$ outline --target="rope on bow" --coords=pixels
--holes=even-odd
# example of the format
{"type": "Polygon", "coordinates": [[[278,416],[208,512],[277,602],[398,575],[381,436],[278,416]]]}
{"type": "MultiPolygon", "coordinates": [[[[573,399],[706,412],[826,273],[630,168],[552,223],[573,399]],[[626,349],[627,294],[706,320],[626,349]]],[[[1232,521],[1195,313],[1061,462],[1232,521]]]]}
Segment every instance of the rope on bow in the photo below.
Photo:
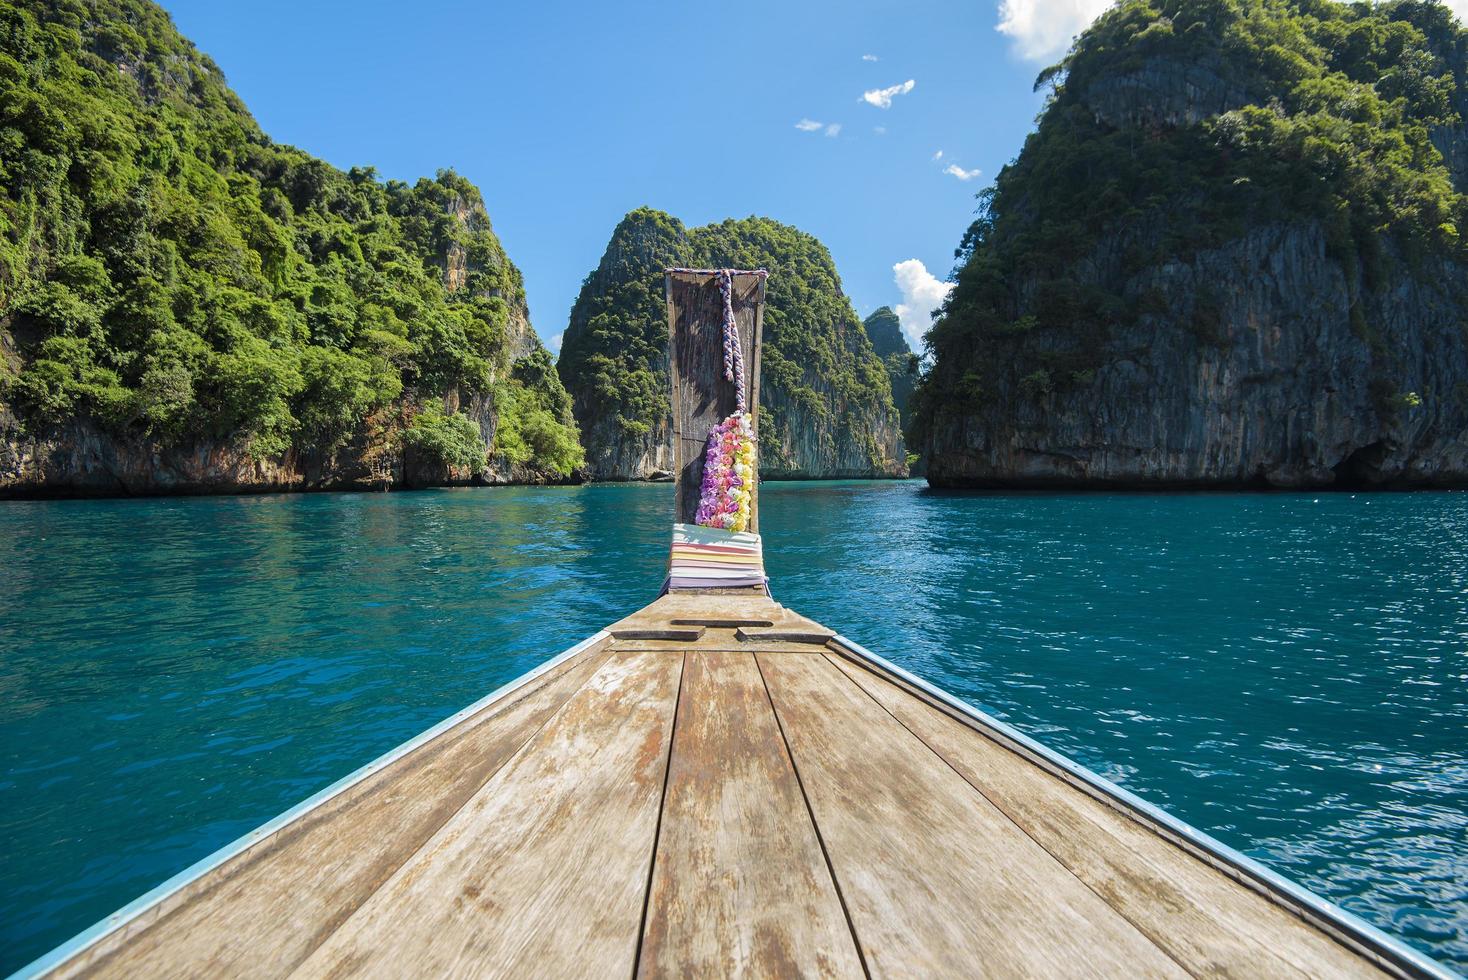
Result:
{"type": "Polygon", "coordinates": [[[741,414],[747,412],[747,402],[742,345],[735,319],[732,301],[732,272],[726,269],[719,272],[719,282],[723,303],[723,340],[725,377],[734,384],[736,396],[736,411],[741,414]]]}
{"type": "Polygon", "coordinates": [[[733,276],[738,275],[753,275],[763,278],[768,275],[766,270],[702,269],[673,268],[668,272],[712,275],[717,277],[723,306],[722,340],[723,341],[724,377],[734,385],[736,397],[736,412],[743,414],[748,410],[744,360],[741,342],[733,308],[733,276]]]}

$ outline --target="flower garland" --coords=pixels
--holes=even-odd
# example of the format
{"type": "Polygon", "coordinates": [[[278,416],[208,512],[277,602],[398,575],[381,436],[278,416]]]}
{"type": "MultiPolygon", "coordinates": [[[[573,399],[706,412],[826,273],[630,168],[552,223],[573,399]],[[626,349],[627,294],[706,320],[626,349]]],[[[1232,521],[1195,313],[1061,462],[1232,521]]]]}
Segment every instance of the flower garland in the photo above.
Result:
{"type": "Polygon", "coordinates": [[[767,274],[764,269],[745,273],[730,269],[701,270],[676,268],[668,272],[711,274],[718,283],[722,308],[722,345],[724,376],[734,387],[735,411],[712,429],[708,435],[699,503],[694,522],[701,526],[738,532],[745,532],[750,524],[756,461],[756,442],[752,415],[748,412],[745,372],[742,345],[733,308],[733,283],[735,275],[752,275],[764,280],[767,274]]]}
{"type": "Polygon", "coordinates": [[[739,532],[749,529],[752,495],[751,488],[755,479],[755,439],[751,416],[745,412],[736,412],[714,427],[709,433],[704,464],[700,501],[694,520],[699,525],[739,532]]]}

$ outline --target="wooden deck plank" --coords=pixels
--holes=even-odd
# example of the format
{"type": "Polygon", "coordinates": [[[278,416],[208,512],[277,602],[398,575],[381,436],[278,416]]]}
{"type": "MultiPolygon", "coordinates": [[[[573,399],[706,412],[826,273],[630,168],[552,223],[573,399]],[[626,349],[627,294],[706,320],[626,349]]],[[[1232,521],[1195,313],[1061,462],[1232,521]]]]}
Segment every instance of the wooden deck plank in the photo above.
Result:
{"type": "Polygon", "coordinates": [[[858,664],[833,653],[832,661],[1056,858],[1194,974],[1216,976],[1380,976],[1373,966],[1314,928],[1158,835],[858,664]]]}
{"type": "Polygon", "coordinates": [[[828,660],[805,657],[756,655],[871,973],[883,976],[1055,976],[1081,973],[1104,976],[1187,976],[1178,965],[1025,834],[828,660]]]}
{"type": "Polygon", "coordinates": [[[290,971],[361,904],[500,768],[600,666],[607,655],[604,644],[557,667],[342,793],[177,893],[151,913],[105,938],[51,974],[164,978],[215,975],[243,977],[280,976],[290,971]]]}
{"type": "Polygon", "coordinates": [[[648,605],[607,627],[609,632],[631,629],[664,628],[684,623],[710,625],[710,621],[742,625],[746,622],[768,622],[772,625],[786,621],[794,615],[763,593],[752,593],[737,596],[711,595],[705,592],[682,591],[667,593],[648,605]]]}
{"type": "Polygon", "coordinates": [[[673,654],[613,654],[530,742],[407,863],[297,970],[299,976],[538,976],[630,975],[633,969],[663,789],[683,658],[673,654]]]}
{"type": "Polygon", "coordinates": [[[683,679],[639,969],[645,976],[863,976],[859,957],[754,658],[744,651],[689,654],[683,679]]]}
{"type": "Polygon", "coordinates": [[[750,653],[769,652],[776,653],[807,654],[823,657],[828,649],[824,646],[780,640],[764,641],[743,641],[733,637],[732,631],[713,631],[717,635],[707,636],[694,643],[665,640],[616,640],[611,648],[618,651],[689,653],[725,652],[750,653]]]}

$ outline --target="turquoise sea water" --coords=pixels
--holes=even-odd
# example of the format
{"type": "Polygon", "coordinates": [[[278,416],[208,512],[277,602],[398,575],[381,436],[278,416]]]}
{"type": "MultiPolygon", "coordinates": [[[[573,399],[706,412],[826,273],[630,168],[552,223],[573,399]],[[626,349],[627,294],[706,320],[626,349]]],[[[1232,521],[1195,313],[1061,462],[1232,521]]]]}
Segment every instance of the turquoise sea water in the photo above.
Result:
{"type": "MultiPolygon", "coordinates": [[[[986,709],[1459,969],[1468,966],[1468,494],[1299,495],[942,494],[916,483],[765,484],[760,499],[775,597],[986,709]]],[[[240,834],[655,596],[662,578],[672,494],[666,485],[428,491],[423,493],[0,503],[0,973],[17,967],[240,834]]]]}

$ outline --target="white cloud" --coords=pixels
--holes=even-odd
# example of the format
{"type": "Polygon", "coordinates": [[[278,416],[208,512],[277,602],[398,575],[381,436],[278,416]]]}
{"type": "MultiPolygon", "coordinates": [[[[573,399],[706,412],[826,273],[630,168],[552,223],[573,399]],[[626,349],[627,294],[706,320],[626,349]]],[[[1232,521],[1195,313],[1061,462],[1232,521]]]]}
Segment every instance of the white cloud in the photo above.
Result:
{"type": "Polygon", "coordinates": [[[915,86],[915,81],[910,79],[902,83],[885,88],[865,91],[859,100],[878,108],[885,109],[890,108],[894,96],[907,94],[912,91],[915,86]]]}
{"type": "Polygon", "coordinates": [[[874,126],[873,129],[873,133],[878,136],[882,136],[886,135],[887,131],[886,126],[874,126]]]}
{"type": "Polygon", "coordinates": [[[554,335],[545,341],[546,347],[554,354],[558,355],[564,338],[564,331],[554,335]]]}
{"type": "Polygon", "coordinates": [[[833,138],[838,137],[842,129],[842,123],[831,123],[825,127],[824,134],[827,137],[833,138]]]}
{"type": "Polygon", "coordinates": [[[952,283],[943,282],[929,272],[922,261],[914,258],[896,263],[893,268],[895,282],[901,292],[903,300],[895,309],[900,321],[902,331],[915,351],[923,350],[923,336],[931,324],[931,313],[939,308],[950,291],[954,288],[952,283]]]}
{"type": "Polygon", "coordinates": [[[950,163],[942,172],[953,176],[962,181],[967,182],[980,176],[981,172],[979,169],[966,170],[955,163],[950,163]]]}
{"type": "MultiPolygon", "coordinates": [[[[1067,50],[1073,37],[1086,28],[1103,12],[1112,5],[1113,0],[1000,0],[997,30],[1011,39],[1014,52],[1025,60],[1049,62],[1054,61],[1067,50]]],[[[1455,0],[1459,5],[1468,7],[1468,0],[1455,0]]]]}
{"type": "Polygon", "coordinates": [[[813,132],[822,129],[824,124],[807,118],[803,118],[795,124],[795,128],[803,132],[813,132]]]}
{"type": "Polygon", "coordinates": [[[934,162],[941,160],[944,155],[944,151],[940,149],[934,153],[932,159],[934,162]]]}
{"type": "Polygon", "coordinates": [[[879,61],[878,55],[870,54],[863,54],[860,59],[867,62],[875,62],[879,61]]]}

